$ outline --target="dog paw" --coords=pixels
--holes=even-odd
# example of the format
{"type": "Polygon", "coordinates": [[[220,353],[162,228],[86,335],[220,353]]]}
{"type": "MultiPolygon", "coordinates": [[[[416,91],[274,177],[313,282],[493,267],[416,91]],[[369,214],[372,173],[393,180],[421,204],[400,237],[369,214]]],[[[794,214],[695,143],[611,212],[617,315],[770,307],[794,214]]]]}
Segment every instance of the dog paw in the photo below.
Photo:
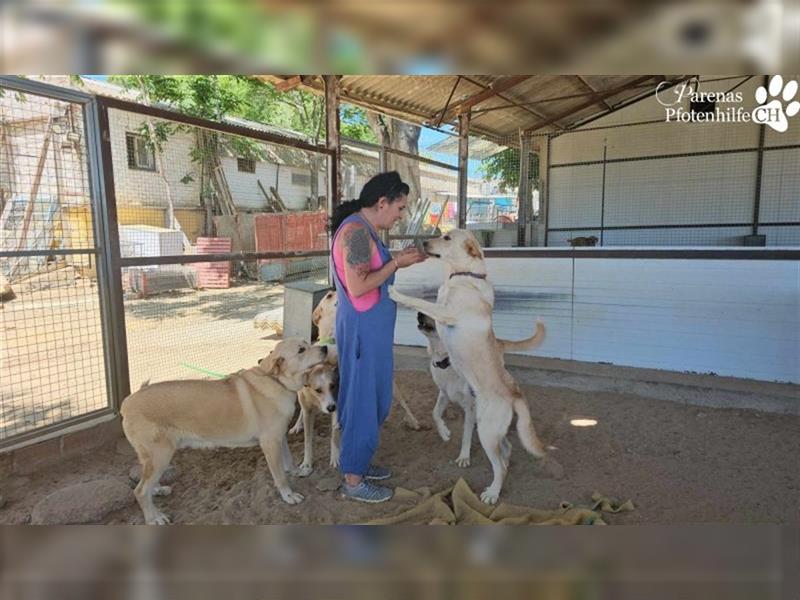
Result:
{"type": "Polygon", "coordinates": [[[306,477],[310,475],[313,471],[312,465],[306,463],[299,465],[295,470],[294,468],[293,474],[298,477],[306,477]]]}
{"type": "Polygon", "coordinates": [[[340,465],[340,461],[338,456],[336,457],[331,457],[329,463],[332,468],[337,469],[338,469],[340,465]]]}
{"type": "Polygon", "coordinates": [[[281,496],[283,500],[287,503],[291,505],[297,504],[303,501],[304,497],[302,494],[290,490],[286,492],[281,492],[281,496]]]}
{"type": "Polygon", "coordinates": [[[408,416],[404,419],[404,423],[407,428],[412,430],[417,431],[421,430],[421,426],[417,419],[408,416]]]}
{"type": "Polygon", "coordinates": [[[460,467],[463,468],[469,467],[471,463],[471,460],[469,456],[463,457],[464,456],[460,456],[456,459],[455,460],[455,464],[460,467]]]}
{"type": "Polygon", "coordinates": [[[153,488],[153,495],[158,496],[167,496],[171,494],[172,490],[171,486],[160,485],[153,488]]]}
{"type": "Polygon", "coordinates": [[[396,289],[394,285],[388,287],[388,293],[390,298],[396,302],[398,301],[398,298],[402,295],[396,289]]]}
{"type": "Polygon", "coordinates": [[[448,442],[451,436],[451,433],[448,427],[442,423],[437,423],[437,430],[440,437],[443,441],[448,442]]]}
{"type": "Polygon", "coordinates": [[[480,497],[481,501],[487,504],[492,505],[496,504],[499,498],[499,492],[494,491],[490,488],[486,488],[482,493],[480,497]]]}
{"type": "Polygon", "coordinates": [[[171,523],[170,517],[163,513],[159,512],[150,520],[145,522],[149,525],[166,525],[171,523]]]}
{"type": "Polygon", "coordinates": [[[288,433],[292,435],[295,435],[301,433],[304,429],[302,421],[298,421],[294,426],[290,428],[288,433]]]}

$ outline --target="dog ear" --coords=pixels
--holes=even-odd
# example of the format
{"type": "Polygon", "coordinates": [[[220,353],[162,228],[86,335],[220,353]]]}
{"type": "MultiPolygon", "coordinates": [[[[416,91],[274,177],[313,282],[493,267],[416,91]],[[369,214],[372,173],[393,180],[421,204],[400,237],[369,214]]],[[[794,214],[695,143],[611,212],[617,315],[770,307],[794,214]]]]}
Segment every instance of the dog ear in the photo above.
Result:
{"type": "Polygon", "coordinates": [[[473,240],[469,239],[464,242],[464,247],[469,256],[473,258],[484,258],[481,250],[477,243],[473,240]]]}
{"type": "Polygon", "coordinates": [[[273,375],[277,376],[281,374],[285,361],[284,357],[275,355],[274,351],[261,362],[265,362],[264,366],[267,372],[273,375]]]}
{"type": "Polygon", "coordinates": [[[314,326],[318,326],[321,319],[321,310],[320,312],[319,307],[320,306],[316,307],[312,313],[312,322],[314,326]]]}

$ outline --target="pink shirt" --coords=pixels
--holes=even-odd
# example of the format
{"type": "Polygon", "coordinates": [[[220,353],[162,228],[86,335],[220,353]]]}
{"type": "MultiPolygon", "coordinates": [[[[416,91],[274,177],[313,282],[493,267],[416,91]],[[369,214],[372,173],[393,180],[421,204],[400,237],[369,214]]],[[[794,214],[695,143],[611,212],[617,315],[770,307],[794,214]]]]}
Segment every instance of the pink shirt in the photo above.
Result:
{"type": "MultiPolygon", "coordinates": [[[[339,232],[336,236],[333,247],[333,261],[337,276],[345,290],[350,301],[354,308],[359,312],[364,312],[375,306],[380,301],[380,289],[377,288],[366,293],[359,297],[353,297],[346,288],[346,282],[344,264],[345,259],[342,238],[341,234],[353,227],[364,227],[364,225],[357,223],[347,223],[339,232]]],[[[371,271],[379,270],[383,265],[381,257],[375,242],[371,238],[371,245],[370,268],[371,271]]]]}

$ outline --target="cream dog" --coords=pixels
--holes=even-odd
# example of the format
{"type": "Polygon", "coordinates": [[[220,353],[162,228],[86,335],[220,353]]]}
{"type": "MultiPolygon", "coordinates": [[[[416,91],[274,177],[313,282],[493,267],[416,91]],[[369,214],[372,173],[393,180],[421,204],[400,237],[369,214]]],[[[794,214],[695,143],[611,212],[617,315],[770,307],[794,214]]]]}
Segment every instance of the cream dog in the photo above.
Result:
{"type": "MultiPolygon", "coordinates": [[[[152,494],[165,495],[171,492],[170,488],[157,484],[177,448],[198,448],[235,447],[261,445],[278,492],[286,503],[295,504],[303,500],[303,496],[290,488],[286,473],[294,467],[285,434],[296,404],[296,392],[309,382],[308,372],[327,358],[327,346],[311,346],[300,339],[288,339],[278,343],[272,352],[255,367],[232,374],[221,380],[187,380],[162,382],[144,386],[124,400],[121,410],[125,435],[137,453],[142,469],[142,477],[134,492],[148,524],[166,524],[170,519],[153,505],[152,494]]],[[[327,393],[325,403],[335,405],[335,399],[327,393]]]]}
{"type": "MultiPolygon", "coordinates": [[[[432,416],[438,432],[443,441],[448,442],[452,434],[442,418],[445,409],[451,401],[456,402],[464,411],[464,418],[460,453],[454,462],[461,467],[468,467],[471,462],[470,454],[473,430],[475,423],[475,402],[467,382],[451,365],[447,349],[436,331],[435,321],[423,313],[417,312],[418,329],[427,339],[428,353],[431,359],[429,368],[433,379],[439,390],[432,416]]],[[[531,337],[521,341],[496,340],[503,352],[531,349],[541,344],[545,336],[545,326],[537,320],[536,333],[531,337]]]]}
{"type": "MultiPolygon", "coordinates": [[[[327,344],[329,348],[328,363],[338,367],[338,355],[334,341],[336,313],[338,303],[336,291],[332,290],[323,297],[312,312],[312,321],[318,330],[318,344],[327,344]]],[[[405,400],[396,383],[393,383],[393,396],[397,399],[405,413],[404,421],[409,428],[415,430],[420,430],[421,426],[405,400]]],[[[296,434],[304,431],[304,413],[301,401],[301,413],[289,431],[290,434],[296,434]]],[[[331,466],[338,467],[338,454],[335,459],[331,455],[331,466]]]]}
{"type": "Polygon", "coordinates": [[[476,414],[479,439],[492,465],[494,478],[481,495],[482,502],[496,504],[507,472],[511,447],[506,437],[513,415],[517,414],[517,429],[520,440],[527,451],[536,457],[544,458],[545,451],[533,428],[527,403],[515,381],[505,368],[502,349],[495,338],[492,325],[494,290],[487,280],[483,253],[474,235],[466,230],[454,230],[445,235],[426,242],[423,247],[429,255],[441,259],[446,266],[447,278],[439,290],[437,302],[433,303],[404,295],[393,286],[389,290],[390,297],[397,302],[428,315],[436,321],[436,329],[446,348],[452,365],[466,380],[476,400],[476,414]]]}
{"type": "Polygon", "coordinates": [[[340,447],[339,443],[340,433],[336,408],[336,401],[338,394],[338,367],[327,362],[313,368],[310,372],[308,378],[308,384],[298,392],[298,400],[301,407],[301,416],[299,420],[302,426],[300,429],[305,432],[304,439],[304,456],[303,461],[297,469],[296,474],[301,477],[309,476],[313,470],[313,430],[315,415],[318,410],[331,415],[330,449],[330,465],[334,468],[339,466],[340,447]]]}

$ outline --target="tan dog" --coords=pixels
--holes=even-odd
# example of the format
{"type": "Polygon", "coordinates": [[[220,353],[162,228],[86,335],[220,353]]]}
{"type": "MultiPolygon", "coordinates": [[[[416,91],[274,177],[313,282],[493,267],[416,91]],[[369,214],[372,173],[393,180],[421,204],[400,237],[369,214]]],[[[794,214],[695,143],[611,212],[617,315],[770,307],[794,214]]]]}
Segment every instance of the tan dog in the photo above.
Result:
{"type": "Polygon", "coordinates": [[[443,236],[426,242],[423,247],[429,255],[440,259],[445,263],[447,279],[440,288],[436,304],[407,296],[390,287],[389,294],[392,299],[435,319],[437,332],[444,343],[453,366],[466,380],[475,398],[477,426],[480,441],[493,467],[493,480],[481,495],[482,502],[496,504],[507,472],[511,448],[506,436],[513,417],[516,412],[518,435],[525,449],[536,457],[545,457],[545,451],[534,430],[527,403],[514,379],[505,368],[502,348],[495,337],[492,324],[494,297],[493,287],[486,279],[486,269],[482,251],[473,233],[466,230],[454,230],[443,236]]]}
{"type": "MultiPolygon", "coordinates": [[[[323,297],[312,312],[312,321],[318,330],[318,343],[325,344],[329,346],[328,363],[338,367],[338,354],[334,343],[336,314],[338,302],[337,291],[331,290],[323,297]]],[[[405,413],[404,423],[411,429],[420,431],[421,427],[395,382],[393,384],[393,396],[397,399],[405,413]]],[[[301,401],[301,413],[290,430],[289,434],[296,434],[304,431],[304,414],[301,401]]],[[[331,456],[331,466],[338,467],[338,457],[331,456]]]]}
{"type": "MultiPolygon", "coordinates": [[[[177,448],[198,448],[233,447],[260,445],[278,491],[285,502],[295,504],[303,500],[303,496],[290,488],[286,474],[293,466],[286,437],[286,430],[294,412],[297,392],[309,381],[308,372],[327,358],[327,346],[311,346],[300,339],[288,339],[278,343],[272,352],[255,367],[232,374],[221,380],[187,380],[162,382],[144,386],[124,400],[121,410],[125,435],[137,453],[142,469],[142,477],[134,492],[148,524],[166,524],[170,519],[153,505],[152,494],[166,495],[172,490],[157,484],[177,448]]],[[[326,402],[335,404],[335,398],[328,397],[326,402]]]]}
{"type": "Polygon", "coordinates": [[[308,384],[298,392],[298,400],[301,407],[301,416],[299,421],[302,425],[301,430],[305,432],[304,439],[304,456],[303,461],[296,471],[297,476],[304,477],[310,475],[313,470],[313,436],[315,415],[317,411],[330,414],[331,418],[330,447],[330,466],[336,469],[339,465],[340,448],[339,443],[340,433],[336,408],[336,402],[338,395],[338,367],[327,362],[313,368],[310,372],[308,378],[308,384]]]}

